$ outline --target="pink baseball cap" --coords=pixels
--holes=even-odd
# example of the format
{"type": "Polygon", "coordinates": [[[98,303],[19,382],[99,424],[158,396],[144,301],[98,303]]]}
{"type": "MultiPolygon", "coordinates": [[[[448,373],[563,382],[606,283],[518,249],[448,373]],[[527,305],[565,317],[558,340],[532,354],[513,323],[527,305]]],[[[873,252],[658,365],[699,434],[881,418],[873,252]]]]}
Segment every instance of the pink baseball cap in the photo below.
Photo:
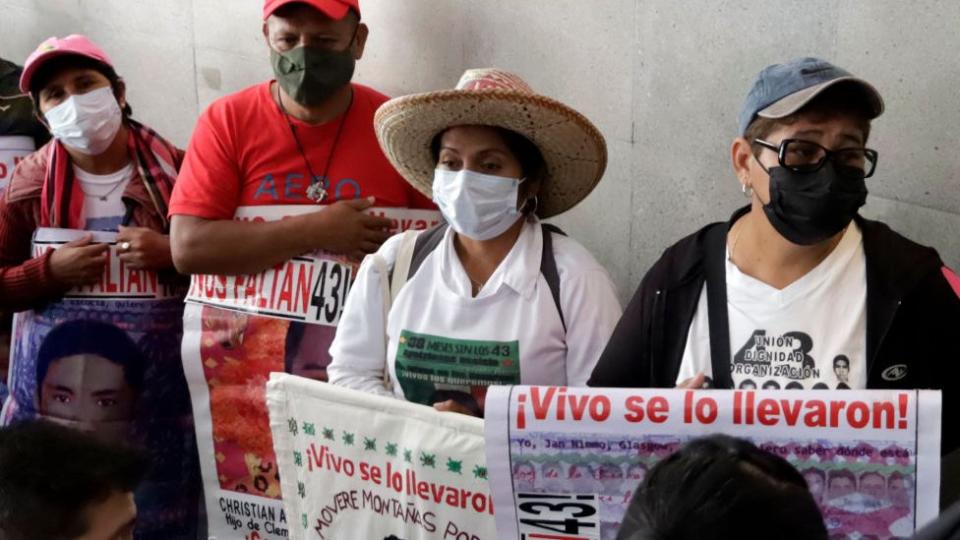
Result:
{"type": "Polygon", "coordinates": [[[76,55],[93,59],[112,67],[114,66],[106,53],[84,35],[74,34],[63,38],[51,37],[41,43],[34,52],[30,54],[25,63],[19,84],[20,90],[24,93],[29,93],[31,80],[39,68],[53,58],[68,55],[76,55]]]}
{"type": "Polygon", "coordinates": [[[359,0],[266,0],[264,4],[263,13],[263,18],[266,19],[282,6],[293,3],[301,3],[306,4],[320,11],[330,18],[336,20],[340,20],[346,15],[349,10],[354,10],[359,17],[360,13],[359,0]]]}

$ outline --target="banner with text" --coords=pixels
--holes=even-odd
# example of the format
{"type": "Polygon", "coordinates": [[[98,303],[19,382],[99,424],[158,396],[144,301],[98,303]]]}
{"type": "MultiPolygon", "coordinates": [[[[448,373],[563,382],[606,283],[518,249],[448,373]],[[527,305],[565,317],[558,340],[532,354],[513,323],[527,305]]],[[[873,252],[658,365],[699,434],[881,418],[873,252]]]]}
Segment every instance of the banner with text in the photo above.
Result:
{"type": "MultiPolygon", "coordinates": [[[[223,276],[193,276],[184,313],[183,359],[196,421],[201,468],[204,481],[210,537],[219,540],[239,538],[253,540],[286,538],[289,526],[282,507],[280,479],[272,441],[265,398],[265,385],[271,372],[284,372],[324,381],[330,359],[328,351],[358,264],[336,255],[318,252],[306,254],[255,275],[223,276]]],[[[396,233],[407,229],[424,229],[440,221],[440,212],[377,207],[370,212],[393,219],[396,233]]],[[[323,210],[323,206],[307,205],[241,207],[235,216],[237,220],[272,221],[323,210]]]]}
{"type": "Polygon", "coordinates": [[[790,391],[562,388],[558,387],[498,386],[488,392],[486,422],[487,458],[497,511],[498,539],[614,539],[633,493],[652,466],[695,437],[721,432],[746,439],[792,463],[802,473],[822,510],[831,538],[894,538],[910,536],[916,528],[937,515],[939,502],[941,393],[930,391],[790,391]]]}
{"type": "Polygon", "coordinates": [[[108,244],[108,261],[99,280],[91,285],[71,289],[60,299],[33,310],[16,314],[11,348],[10,393],[0,414],[0,424],[39,418],[87,432],[107,441],[143,447],[150,461],[150,472],[135,494],[140,512],[134,538],[141,540],[197,537],[201,490],[189,396],[180,355],[184,286],[162,278],[155,272],[130,268],[119,258],[114,233],[42,228],[34,234],[33,255],[38,256],[86,234],[92,234],[94,242],[108,244]]]}
{"type": "Polygon", "coordinates": [[[35,144],[33,138],[28,136],[14,136],[0,135],[0,196],[2,196],[13,174],[15,168],[19,161],[31,153],[35,150],[35,144]]]}
{"type": "Polygon", "coordinates": [[[442,413],[421,405],[343,388],[284,374],[274,374],[268,384],[267,396],[275,448],[280,465],[285,504],[291,522],[290,537],[296,540],[353,538],[422,540],[445,538],[471,540],[495,538],[495,526],[484,452],[483,420],[455,413],[442,413]]]}

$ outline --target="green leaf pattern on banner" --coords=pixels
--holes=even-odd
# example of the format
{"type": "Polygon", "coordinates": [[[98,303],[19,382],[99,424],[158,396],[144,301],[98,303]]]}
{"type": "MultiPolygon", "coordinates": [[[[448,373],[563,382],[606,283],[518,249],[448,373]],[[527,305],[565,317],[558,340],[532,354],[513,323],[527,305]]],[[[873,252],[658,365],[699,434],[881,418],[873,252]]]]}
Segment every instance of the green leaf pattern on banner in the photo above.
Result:
{"type": "MultiPolygon", "coordinates": [[[[375,452],[383,452],[387,457],[398,458],[400,453],[400,445],[395,442],[387,442],[380,448],[377,443],[377,438],[350,432],[343,430],[340,439],[344,446],[354,446],[358,435],[362,438],[364,451],[375,452]]],[[[445,468],[448,473],[462,476],[464,472],[464,461],[451,456],[439,456],[435,453],[430,453],[420,450],[418,459],[420,466],[436,469],[438,461],[442,462],[445,457],[445,468]]],[[[317,436],[316,423],[300,422],[291,417],[287,422],[289,432],[296,437],[301,430],[304,435],[317,436]]],[[[487,467],[483,464],[474,464],[471,470],[474,478],[480,480],[487,480],[487,467]]],[[[320,428],[320,434],[324,440],[336,442],[336,429],[324,426],[320,428]]],[[[414,464],[414,450],[410,448],[403,448],[402,455],[403,462],[414,464]]],[[[294,466],[303,467],[303,452],[294,450],[293,455],[294,466]]],[[[298,482],[298,495],[302,498],[306,498],[305,486],[302,482],[298,482]]]]}

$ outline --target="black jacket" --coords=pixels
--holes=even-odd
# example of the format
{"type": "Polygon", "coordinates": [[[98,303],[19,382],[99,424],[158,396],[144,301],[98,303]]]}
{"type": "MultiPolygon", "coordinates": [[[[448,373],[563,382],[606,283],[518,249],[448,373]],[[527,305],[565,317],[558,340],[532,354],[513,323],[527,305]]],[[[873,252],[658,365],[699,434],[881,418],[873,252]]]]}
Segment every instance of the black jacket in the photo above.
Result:
{"type": "MultiPolygon", "coordinates": [[[[9,135],[21,135],[33,137],[37,149],[49,140],[50,136],[46,128],[35,118],[33,104],[30,97],[19,90],[19,80],[22,70],[19,66],[0,58],[0,136],[9,135]]],[[[12,170],[7,172],[12,175],[12,170]]]]}
{"type": "MultiPolygon", "coordinates": [[[[935,250],[915,243],[892,231],[887,225],[857,216],[855,220],[862,232],[866,264],[867,292],[866,328],[868,389],[939,389],[943,391],[942,447],[944,454],[960,446],[960,300],[946,277],[944,264],[935,250]],[[906,374],[896,366],[906,366],[906,374]]],[[[742,208],[726,223],[713,223],[670,247],[644,277],[593,372],[588,385],[603,387],[673,387],[676,383],[688,333],[708,272],[719,267],[722,276],[726,233],[731,225],[750,208],[742,208]]],[[[726,369],[718,369],[716,359],[720,355],[714,354],[714,387],[729,388],[729,359],[726,369]]],[[[729,356],[729,334],[727,330],[725,338],[727,360],[729,356]]],[[[726,304],[725,287],[717,287],[722,293],[722,305],[726,304]]],[[[715,340],[711,331],[711,349],[715,340]]]]}

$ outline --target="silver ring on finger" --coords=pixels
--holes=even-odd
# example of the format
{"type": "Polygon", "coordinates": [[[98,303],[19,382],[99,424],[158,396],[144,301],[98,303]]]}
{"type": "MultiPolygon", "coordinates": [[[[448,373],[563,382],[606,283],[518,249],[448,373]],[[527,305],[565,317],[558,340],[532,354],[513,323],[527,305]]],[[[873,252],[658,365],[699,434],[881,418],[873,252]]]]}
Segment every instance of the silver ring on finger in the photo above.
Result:
{"type": "Polygon", "coordinates": [[[125,252],[130,250],[132,244],[128,241],[123,241],[118,244],[118,247],[121,252],[125,252]]]}

